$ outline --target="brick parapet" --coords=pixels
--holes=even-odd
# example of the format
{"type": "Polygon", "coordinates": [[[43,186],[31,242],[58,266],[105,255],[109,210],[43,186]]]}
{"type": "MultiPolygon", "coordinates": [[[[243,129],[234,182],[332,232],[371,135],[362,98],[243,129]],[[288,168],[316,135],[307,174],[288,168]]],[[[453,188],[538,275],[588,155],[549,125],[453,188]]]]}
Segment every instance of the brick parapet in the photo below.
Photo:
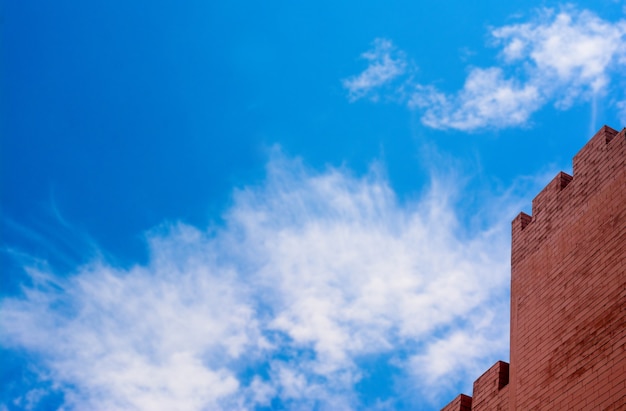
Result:
{"type": "Polygon", "coordinates": [[[554,402],[553,409],[579,409],[594,397],[593,409],[617,401],[615,389],[626,381],[626,375],[621,365],[625,360],[625,337],[616,334],[626,327],[626,299],[620,294],[626,286],[626,134],[604,126],[575,157],[573,179],[561,172],[533,199],[533,216],[521,214],[513,220],[511,279],[511,409],[539,409],[554,402]],[[607,391],[590,393],[589,388],[607,391]]]}
{"type": "MultiPolygon", "coordinates": [[[[512,222],[511,278],[511,340],[509,384],[503,384],[504,362],[497,363],[475,381],[471,410],[597,409],[602,410],[626,410],[626,128],[619,132],[604,125],[573,158],[573,177],[561,172],[534,198],[532,205],[532,216],[521,212],[512,222]]],[[[447,411],[460,408],[443,408],[447,411]]]]}
{"type": "MultiPolygon", "coordinates": [[[[601,128],[579,152],[573,157],[573,171],[577,178],[593,182],[598,181],[601,173],[607,169],[607,165],[611,169],[610,164],[606,163],[606,158],[612,154],[618,154],[610,144],[613,139],[619,134],[624,135],[624,130],[620,133],[606,125],[601,128]]],[[[588,187],[593,189],[593,186],[588,187]]]]}
{"type": "Polygon", "coordinates": [[[520,256],[539,248],[545,239],[547,233],[557,226],[565,215],[574,212],[583,212],[587,206],[587,200],[604,186],[614,179],[615,174],[624,170],[626,154],[626,129],[619,132],[607,126],[603,126],[573,158],[573,177],[560,171],[532,201],[532,216],[522,212],[512,222],[512,263],[516,262],[520,256]],[[523,241],[519,241],[521,237],[525,237],[523,241]],[[533,237],[530,241],[527,237],[533,237]]]}
{"type": "Polygon", "coordinates": [[[464,394],[459,394],[457,397],[444,407],[441,411],[472,411],[472,397],[468,396],[464,394]]]}
{"type": "Polygon", "coordinates": [[[509,372],[509,364],[503,361],[498,361],[476,380],[473,385],[472,410],[477,411],[503,410],[508,408],[508,394],[509,372]]]}

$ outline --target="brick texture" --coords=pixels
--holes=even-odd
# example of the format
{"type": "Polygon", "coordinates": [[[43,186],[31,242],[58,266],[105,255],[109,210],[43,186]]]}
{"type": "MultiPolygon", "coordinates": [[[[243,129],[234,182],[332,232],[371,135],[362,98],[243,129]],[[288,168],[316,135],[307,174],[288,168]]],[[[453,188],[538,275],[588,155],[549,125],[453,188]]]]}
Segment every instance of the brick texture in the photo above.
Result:
{"type": "Polygon", "coordinates": [[[573,158],[573,177],[560,172],[532,201],[532,216],[521,213],[512,222],[511,285],[511,322],[510,371],[507,363],[497,362],[475,382],[471,410],[626,410],[626,129],[619,132],[605,126],[573,158]]]}
{"type": "Polygon", "coordinates": [[[474,382],[473,391],[472,410],[508,410],[508,402],[509,364],[503,361],[499,361],[474,382]]]}
{"type": "Polygon", "coordinates": [[[472,411],[472,397],[463,394],[459,394],[452,402],[450,402],[447,406],[442,409],[442,411],[472,411]]]}

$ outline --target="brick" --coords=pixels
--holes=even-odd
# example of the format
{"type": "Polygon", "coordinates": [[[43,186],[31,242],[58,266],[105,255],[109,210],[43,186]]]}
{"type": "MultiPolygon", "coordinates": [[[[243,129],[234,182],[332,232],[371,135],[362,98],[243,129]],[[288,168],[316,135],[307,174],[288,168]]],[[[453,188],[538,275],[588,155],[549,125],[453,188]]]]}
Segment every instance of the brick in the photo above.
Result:
{"type": "Polygon", "coordinates": [[[510,365],[500,360],[475,381],[473,397],[460,395],[443,410],[531,410],[536,409],[569,410],[587,409],[626,410],[626,129],[619,132],[604,125],[573,158],[573,177],[561,172],[533,199],[531,216],[521,212],[512,222],[511,276],[511,328],[510,365]],[[467,408],[460,408],[463,397],[467,408]]]}

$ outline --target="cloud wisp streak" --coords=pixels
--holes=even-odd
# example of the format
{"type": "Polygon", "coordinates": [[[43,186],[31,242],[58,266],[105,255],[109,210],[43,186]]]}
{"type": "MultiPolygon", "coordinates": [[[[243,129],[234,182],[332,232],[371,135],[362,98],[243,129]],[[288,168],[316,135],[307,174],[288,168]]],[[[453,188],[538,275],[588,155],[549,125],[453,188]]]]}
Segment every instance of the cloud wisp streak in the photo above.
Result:
{"type": "Polygon", "coordinates": [[[386,39],[379,38],[374,40],[372,49],[362,54],[361,57],[369,62],[367,67],[361,74],[342,80],[343,87],[348,90],[348,94],[350,101],[355,101],[362,98],[368,98],[373,101],[377,101],[379,97],[378,89],[391,83],[393,80],[406,73],[407,67],[407,61],[404,53],[396,49],[392,42],[386,39]]]}
{"type": "Polygon", "coordinates": [[[467,131],[478,129],[490,126],[500,128],[522,125],[527,122],[531,114],[543,105],[544,98],[539,88],[533,85],[524,84],[514,79],[507,79],[500,68],[493,67],[488,69],[473,69],[469,74],[462,90],[455,95],[449,95],[441,92],[432,86],[415,85],[415,91],[408,103],[409,108],[423,110],[421,120],[424,125],[437,129],[455,129],[467,131]]]}
{"type": "MultiPolygon", "coordinates": [[[[42,378],[63,395],[65,409],[178,410],[255,409],[269,406],[293,409],[366,409],[371,406],[395,408],[394,398],[435,400],[460,381],[486,367],[495,354],[505,356],[508,338],[508,218],[472,231],[462,228],[454,199],[458,189],[441,177],[433,177],[429,190],[415,202],[401,203],[375,166],[367,176],[356,177],[344,169],[330,168],[323,172],[310,171],[298,161],[278,156],[268,164],[268,177],[264,185],[238,190],[222,226],[206,231],[182,223],[166,225],[147,234],[150,253],[149,263],[121,270],[101,259],[77,268],[72,275],[61,275],[43,267],[28,267],[33,285],[23,289],[23,296],[3,299],[0,306],[1,345],[31,353],[42,378]],[[386,398],[367,399],[357,386],[374,377],[365,363],[372,359],[383,363],[395,376],[386,398]]],[[[494,210],[515,207],[508,199],[487,201],[494,210]]]]}
{"type": "MultiPolygon", "coordinates": [[[[503,128],[527,125],[533,113],[551,103],[559,109],[567,109],[579,102],[587,102],[610,91],[618,93],[616,108],[620,109],[626,100],[623,90],[612,90],[610,84],[624,80],[623,72],[626,67],[626,20],[612,22],[603,20],[589,10],[579,10],[573,7],[564,7],[558,12],[552,9],[541,9],[528,22],[493,28],[490,33],[493,43],[500,48],[500,65],[485,68],[471,67],[462,89],[454,93],[443,92],[431,85],[409,81],[414,91],[396,97],[410,108],[420,111],[422,124],[432,128],[470,131],[488,128],[503,128]]],[[[350,100],[354,101],[364,96],[355,94],[348,88],[350,100]]]]}

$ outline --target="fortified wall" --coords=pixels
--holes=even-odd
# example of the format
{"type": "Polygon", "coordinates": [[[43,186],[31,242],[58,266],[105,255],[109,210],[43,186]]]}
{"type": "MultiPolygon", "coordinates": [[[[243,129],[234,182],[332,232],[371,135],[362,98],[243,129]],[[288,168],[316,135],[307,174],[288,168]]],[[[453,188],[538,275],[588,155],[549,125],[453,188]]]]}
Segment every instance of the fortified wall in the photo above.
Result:
{"type": "Polygon", "coordinates": [[[604,125],[573,159],[573,176],[561,172],[532,200],[532,217],[521,212],[512,223],[510,363],[499,361],[473,383],[473,397],[460,394],[441,411],[524,410],[626,410],[626,128],[620,132],[604,125]]]}

